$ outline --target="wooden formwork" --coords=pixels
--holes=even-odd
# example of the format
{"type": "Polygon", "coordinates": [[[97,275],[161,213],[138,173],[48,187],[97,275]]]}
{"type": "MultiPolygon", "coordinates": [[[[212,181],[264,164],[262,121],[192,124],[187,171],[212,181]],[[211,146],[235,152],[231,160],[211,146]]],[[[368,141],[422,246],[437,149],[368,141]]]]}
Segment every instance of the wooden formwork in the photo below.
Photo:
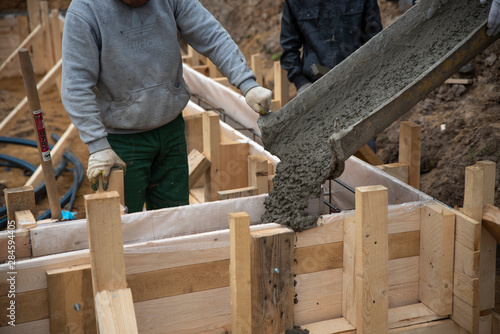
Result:
{"type": "MultiPolygon", "coordinates": [[[[499,317],[491,311],[494,294],[495,245],[483,241],[492,237],[480,222],[459,211],[429,200],[392,205],[389,200],[392,189],[380,186],[362,186],[356,188],[356,209],[337,214],[325,215],[318,221],[318,227],[298,233],[278,224],[256,225],[265,195],[193,205],[185,209],[192,211],[178,217],[180,208],[154,213],[133,225],[155,221],[156,227],[171,224],[202,224],[195,212],[203,205],[203,212],[217,220],[215,230],[176,237],[169,237],[143,242],[125,242],[124,255],[127,286],[131,289],[139,332],[206,333],[280,333],[294,324],[314,333],[444,333],[490,333],[499,317]]],[[[89,250],[83,249],[16,262],[16,327],[8,327],[5,318],[1,323],[6,333],[48,333],[51,325],[51,332],[80,332],[95,325],[91,279],[89,250]],[[74,311],[77,303],[81,311],[74,311]]],[[[9,299],[7,294],[8,263],[0,266],[1,305],[7,307],[9,299]]],[[[126,223],[147,213],[121,216],[125,241],[131,236],[126,223]]],[[[58,227],[70,231],[69,223],[58,227]]],[[[472,209],[466,201],[463,212],[472,209]]]]}

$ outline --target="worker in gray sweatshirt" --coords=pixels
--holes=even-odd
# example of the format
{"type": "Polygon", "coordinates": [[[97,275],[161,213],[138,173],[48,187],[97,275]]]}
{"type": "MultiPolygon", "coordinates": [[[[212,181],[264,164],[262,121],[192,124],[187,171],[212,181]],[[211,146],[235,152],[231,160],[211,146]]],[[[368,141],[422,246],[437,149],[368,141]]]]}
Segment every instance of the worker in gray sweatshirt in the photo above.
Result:
{"type": "Polygon", "coordinates": [[[125,201],[129,212],[142,211],[145,202],[147,210],[188,204],[189,180],[187,152],[182,111],[190,98],[190,92],[183,78],[181,49],[178,40],[179,36],[201,54],[207,56],[229,80],[231,84],[240,89],[250,107],[257,112],[262,108],[269,110],[272,92],[256,84],[256,76],[248,67],[246,60],[226,30],[197,0],[72,0],[66,15],[63,38],[62,102],[72,121],[79,130],[82,141],[88,145],[90,155],[88,165],[87,176],[94,190],[98,188],[99,176],[103,175],[103,185],[106,189],[110,171],[114,167],[126,168],[125,179],[125,201]]]}

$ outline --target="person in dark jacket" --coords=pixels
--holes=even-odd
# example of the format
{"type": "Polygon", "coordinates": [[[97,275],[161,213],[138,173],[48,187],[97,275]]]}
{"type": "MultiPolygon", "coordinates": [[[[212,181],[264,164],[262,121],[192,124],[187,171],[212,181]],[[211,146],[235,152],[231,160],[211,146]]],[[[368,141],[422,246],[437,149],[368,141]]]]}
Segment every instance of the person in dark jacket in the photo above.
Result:
{"type": "Polygon", "coordinates": [[[288,80],[294,84],[299,94],[313,82],[318,79],[317,68],[330,69],[337,65],[357,49],[382,30],[381,18],[377,0],[285,0],[284,8],[282,16],[280,42],[283,49],[281,60],[281,67],[288,72],[288,80]]]}
{"type": "MultiPolygon", "coordinates": [[[[284,8],[282,16],[280,42],[283,49],[281,60],[281,67],[287,71],[288,80],[294,84],[299,95],[321,76],[321,70],[326,71],[337,65],[374,36],[382,30],[381,18],[377,0],[285,0],[284,8]]],[[[375,138],[368,145],[376,152],[375,138]]]]}

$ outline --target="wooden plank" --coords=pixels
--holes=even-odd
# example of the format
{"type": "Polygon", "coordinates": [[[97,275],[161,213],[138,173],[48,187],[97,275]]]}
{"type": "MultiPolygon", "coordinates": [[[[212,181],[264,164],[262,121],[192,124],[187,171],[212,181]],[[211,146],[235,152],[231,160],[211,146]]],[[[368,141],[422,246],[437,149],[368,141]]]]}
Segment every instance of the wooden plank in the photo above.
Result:
{"type": "Polygon", "coordinates": [[[404,121],[400,123],[399,152],[399,162],[409,166],[408,184],[416,189],[420,189],[420,175],[421,141],[421,126],[409,121],[404,121]]]}
{"type": "Polygon", "coordinates": [[[16,48],[3,62],[0,66],[0,73],[2,73],[6,67],[16,59],[17,59],[18,54],[18,50],[23,48],[27,48],[32,44],[34,40],[38,38],[39,36],[43,31],[41,25],[37,25],[34,29],[16,48]]]}
{"type": "Polygon", "coordinates": [[[473,334],[477,334],[479,331],[479,318],[480,314],[478,306],[473,306],[464,301],[456,296],[453,296],[453,312],[451,316],[452,320],[469,332],[473,334]]]}
{"type": "Polygon", "coordinates": [[[132,295],[130,289],[121,289],[117,290],[107,290],[98,292],[95,298],[95,302],[96,314],[100,333],[113,334],[131,334],[138,333],[137,324],[133,304],[132,295]]]}
{"type": "Polygon", "coordinates": [[[384,164],[383,163],[383,162],[373,151],[369,146],[365,144],[353,155],[360,159],[370,164],[375,166],[384,164]]]}
{"type": "Polygon", "coordinates": [[[204,151],[203,150],[203,145],[202,114],[195,114],[187,115],[183,112],[184,116],[185,126],[185,135],[187,143],[187,151],[190,152],[194,149],[200,152],[204,151]]]}
{"type": "Polygon", "coordinates": [[[445,80],[444,84],[452,84],[465,85],[469,85],[473,83],[474,81],[474,79],[460,78],[450,78],[446,80],[445,80]]]}
{"type": "Polygon", "coordinates": [[[257,187],[257,194],[263,194],[268,193],[268,163],[266,158],[262,156],[258,155],[249,155],[248,158],[248,185],[257,187]]]}
{"type": "Polygon", "coordinates": [[[277,333],[293,327],[294,322],[293,313],[294,284],[293,269],[293,256],[294,234],[291,229],[284,227],[251,232],[252,274],[251,278],[252,308],[252,333],[277,333]]]}
{"type": "Polygon", "coordinates": [[[280,101],[280,108],[281,108],[290,101],[289,90],[289,82],[287,78],[287,72],[281,68],[280,61],[274,61],[274,99],[280,101]]]}
{"type": "Polygon", "coordinates": [[[90,260],[92,271],[92,278],[94,293],[105,290],[118,290],[127,288],[125,273],[125,266],[123,248],[123,242],[120,213],[119,194],[113,191],[93,194],[84,196],[85,201],[89,246],[90,260]],[[100,256],[105,253],[107,256],[100,256]]]}
{"type": "Polygon", "coordinates": [[[460,334],[460,328],[454,321],[447,319],[448,320],[443,320],[426,323],[411,326],[407,327],[393,329],[389,330],[388,334],[429,334],[433,333],[460,334]]]}
{"type": "Polygon", "coordinates": [[[251,241],[249,225],[250,221],[248,214],[243,212],[239,213],[234,213],[229,215],[230,238],[230,282],[231,294],[232,316],[232,332],[236,334],[252,333],[252,316],[251,312],[252,306],[251,281],[251,241]]]}
{"type": "Polygon", "coordinates": [[[35,218],[30,210],[23,210],[21,211],[17,211],[15,212],[15,216],[16,228],[19,229],[29,229],[37,226],[37,223],[35,218]]]}
{"type": "Polygon", "coordinates": [[[221,190],[230,190],[232,189],[248,187],[248,158],[250,145],[249,143],[229,142],[222,142],[220,145],[220,151],[221,161],[220,166],[221,190]]]}
{"type": "Polygon", "coordinates": [[[387,229],[388,209],[388,203],[387,188],[380,186],[369,186],[365,187],[358,187],[355,194],[356,200],[355,264],[356,284],[355,290],[356,296],[356,329],[363,333],[382,333],[388,331],[388,310],[389,304],[388,295],[389,291],[388,282],[388,233],[387,229]]]}
{"type": "MultiPolygon", "coordinates": [[[[76,127],[71,123],[65,131],[64,133],[51,150],[51,155],[54,166],[57,166],[62,160],[64,154],[73,142],[73,140],[77,137],[79,133],[76,127]]],[[[43,173],[42,169],[40,165],[26,182],[24,186],[35,186],[41,183],[44,179],[43,173]]]]}
{"type": "Polygon", "coordinates": [[[493,333],[492,330],[492,320],[493,322],[492,314],[488,314],[480,316],[479,323],[479,333],[482,334],[489,334],[493,333]]]}
{"type": "MultiPolygon", "coordinates": [[[[0,133],[7,133],[8,129],[13,126],[16,121],[23,116],[28,116],[25,114],[29,111],[27,98],[25,96],[21,101],[0,123],[0,133]]],[[[40,81],[37,85],[37,89],[39,93],[43,93],[47,89],[51,87],[55,83],[54,80],[61,74],[62,66],[62,60],[59,60],[57,64],[51,69],[47,73],[40,81]]]]}
{"type": "Polygon", "coordinates": [[[29,210],[34,216],[35,212],[35,198],[34,191],[32,186],[24,186],[17,188],[10,188],[4,189],[5,202],[7,207],[7,218],[9,222],[15,221],[15,211],[29,210]]]}
{"type": "Polygon", "coordinates": [[[489,204],[490,205],[494,205],[495,190],[496,178],[496,163],[491,161],[479,161],[475,164],[483,168],[484,172],[483,195],[483,204],[485,205],[489,204]]]}
{"type": "Polygon", "coordinates": [[[43,42],[43,49],[45,60],[45,67],[47,70],[53,67],[56,61],[54,57],[54,52],[52,44],[50,29],[49,14],[48,1],[41,1],[40,4],[41,19],[41,23],[43,28],[43,33],[42,38],[43,42]]]}
{"type": "MultiPolygon", "coordinates": [[[[40,74],[48,70],[45,66],[44,56],[43,45],[41,40],[37,39],[33,41],[33,55],[32,57],[34,70],[36,74],[40,74]]],[[[27,5],[29,21],[30,29],[32,31],[35,29],[37,25],[41,25],[40,2],[39,0],[27,0],[27,5]]]]}
{"type": "Polygon", "coordinates": [[[484,194],[484,168],[477,166],[469,166],[465,168],[465,185],[463,213],[474,220],[480,222],[482,217],[483,202],[484,194]]]}
{"type": "Polygon", "coordinates": [[[396,178],[405,183],[408,183],[408,181],[409,165],[401,163],[397,162],[399,163],[386,164],[376,166],[388,174],[396,178]]]}
{"type": "Polygon", "coordinates": [[[446,318],[438,315],[429,308],[422,303],[417,303],[419,304],[414,304],[390,309],[388,314],[389,318],[389,329],[399,328],[404,327],[415,325],[446,318]]]}
{"type": "Polygon", "coordinates": [[[419,231],[412,231],[408,232],[398,233],[388,235],[388,258],[389,260],[407,257],[411,257],[419,255],[420,251],[420,243],[421,237],[419,231]]]}
{"type": "Polygon", "coordinates": [[[250,67],[252,71],[253,71],[256,77],[256,82],[261,86],[263,86],[262,64],[262,59],[260,54],[254,54],[252,55],[251,56],[251,60],[250,67]]]}
{"type": "Polygon", "coordinates": [[[207,111],[203,113],[203,154],[210,160],[211,164],[210,170],[205,173],[205,202],[208,202],[217,200],[217,193],[220,189],[221,180],[220,179],[220,143],[221,139],[220,132],[219,117],[214,111],[207,111]]]}
{"type": "Polygon", "coordinates": [[[454,271],[460,273],[461,273],[473,278],[479,278],[480,255],[480,251],[473,251],[459,243],[455,241],[455,248],[454,271]]]}
{"type": "Polygon", "coordinates": [[[467,216],[460,212],[455,210],[456,217],[456,221],[455,240],[459,243],[473,251],[480,251],[481,231],[481,223],[467,216]]]}
{"type": "Polygon", "coordinates": [[[51,333],[75,333],[84,331],[86,333],[97,333],[94,305],[94,297],[92,291],[92,278],[90,265],[84,265],[82,266],[53,270],[47,272],[50,319],[50,329],[51,333]]]}
{"type": "Polygon", "coordinates": [[[210,167],[211,163],[203,154],[199,152],[195,149],[194,149],[188,154],[189,174],[189,189],[193,188],[196,183],[205,173],[210,167]]]}
{"type": "Polygon", "coordinates": [[[497,243],[495,239],[488,231],[485,227],[482,227],[481,234],[480,266],[479,287],[480,285],[479,294],[479,307],[480,311],[487,310],[495,308],[495,293],[491,293],[495,291],[496,283],[495,285],[496,267],[496,257],[497,243]]]}
{"type": "Polygon", "coordinates": [[[212,78],[216,78],[223,77],[223,76],[218,69],[212,62],[210,59],[207,59],[208,66],[209,72],[209,77],[212,78]]]}
{"type": "Polygon", "coordinates": [[[312,323],[341,317],[342,289],[342,269],[329,270],[299,275],[295,277],[296,284],[295,287],[294,324],[300,326],[312,323]]]}
{"type": "Polygon", "coordinates": [[[348,320],[356,328],[356,295],[355,291],[356,283],[355,269],[356,261],[355,253],[356,231],[356,221],[355,217],[345,217],[344,222],[343,265],[342,299],[342,316],[348,320]]]}
{"type": "Polygon", "coordinates": [[[453,294],[460,299],[471,306],[476,307],[479,305],[479,278],[470,277],[462,273],[456,272],[454,274],[454,289],[453,294]]]}
{"type": "Polygon", "coordinates": [[[309,330],[309,333],[320,334],[332,334],[336,333],[349,334],[355,334],[357,329],[344,318],[336,318],[338,319],[327,320],[319,322],[308,324],[300,327],[305,330],[309,330]]]}
{"type": "Polygon", "coordinates": [[[50,333],[50,325],[48,319],[44,319],[42,320],[34,321],[26,323],[18,324],[14,327],[10,326],[2,328],[2,334],[8,334],[31,333],[50,333]]]}
{"type": "Polygon", "coordinates": [[[332,269],[338,269],[342,268],[343,258],[343,243],[337,242],[338,243],[321,244],[321,245],[296,248],[294,259],[294,274],[297,275],[332,269]]]}
{"type": "Polygon", "coordinates": [[[454,242],[455,220],[455,215],[450,210],[446,210],[440,205],[431,205],[422,208],[422,220],[420,234],[420,268],[419,291],[419,297],[422,302],[438,315],[443,316],[451,314],[452,310],[453,275],[454,242]]]}
{"type": "Polygon", "coordinates": [[[198,66],[200,63],[200,57],[199,53],[194,50],[189,44],[187,48],[188,52],[188,57],[190,57],[191,61],[191,66],[198,66]]]}
{"type": "Polygon", "coordinates": [[[488,204],[484,205],[483,209],[482,224],[495,239],[498,242],[500,242],[500,209],[492,205],[488,204]]]}
{"type": "Polygon", "coordinates": [[[59,9],[52,9],[50,13],[51,13],[49,20],[50,26],[51,38],[53,45],[53,51],[55,62],[62,58],[62,36],[60,28],[59,9]]]}
{"type": "MultiPolygon", "coordinates": [[[[29,230],[15,230],[15,223],[7,224],[7,230],[0,232],[0,263],[4,262],[8,262],[9,256],[10,255],[9,250],[9,241],[14,235],[15,247],[15,258],[17,261],[24,258],[28,258],[32,256],[31,249],[30,234],[29,230]]],[[[0,295],[3,295],[1,285],[0,283],[0,295]]]]}
{"type": "MultiPolygon", "coordinates": [[[[9,298],[8,295],[0,297],[0,308],[2,311],[2,317],[0,317],[0,327],[9,326],[8,322],[11,321],[16,325],[48,318],[49,317],[48,298],[47,289],[42,290],[38,290],[21,293],[15,293],[15,298],[9,298]],[[15,310],[12,318],[8,317],[6,313],[9,307],[11,307],[11,300],[15,300],[15,310]]],[[[2,327],[0,331],[4,330],[2,327]]],[[[9,309],[9,315],[11,314],[9,309]]]]}
{"type": "Polygon", "coordinates": [[[500,314],[497,313],[491,310],[492,320],[491,334],[500,334],[500,314]]]}
{"type": "Polygon", "coordinates": [[[217,199],[220,200],[232,199],[236,198],[247,197],[257,195],[257,188],[253,186],[251,187],[239,188],[230,190],[218,191],[217,199]]]}

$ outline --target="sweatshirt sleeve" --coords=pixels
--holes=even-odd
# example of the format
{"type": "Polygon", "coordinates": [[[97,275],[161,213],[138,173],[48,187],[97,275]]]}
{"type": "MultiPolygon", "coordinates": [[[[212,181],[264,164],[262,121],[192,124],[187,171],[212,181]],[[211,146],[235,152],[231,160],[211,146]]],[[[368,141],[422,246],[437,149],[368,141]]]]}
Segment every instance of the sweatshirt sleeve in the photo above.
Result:
{"type": "Polygon", "coordinates": [[[202,6],[198,0],[171,0],[175,15],[177,25],[182,38],[198,52],[203,55],[208,57],[217,67],[223,75],[227,77],[230,83],[241,90],[243,94],[252,88],[258,85],[254,74],[249,68],[245,58],[229,34],[217,20],[202,6]]]}
{"type": "Polygon", "coordinates": [[[61,98],[64,106],[71,120],[79,131],[82,141],[89,146],[90,154],[110,147],[106,138],[107,134],[101,121],[94,91],[99,75],[99,44],[97,34],[83,18],[76,14],[68,11],[65,20],[62,45],[63,57],[61,98]]]}

